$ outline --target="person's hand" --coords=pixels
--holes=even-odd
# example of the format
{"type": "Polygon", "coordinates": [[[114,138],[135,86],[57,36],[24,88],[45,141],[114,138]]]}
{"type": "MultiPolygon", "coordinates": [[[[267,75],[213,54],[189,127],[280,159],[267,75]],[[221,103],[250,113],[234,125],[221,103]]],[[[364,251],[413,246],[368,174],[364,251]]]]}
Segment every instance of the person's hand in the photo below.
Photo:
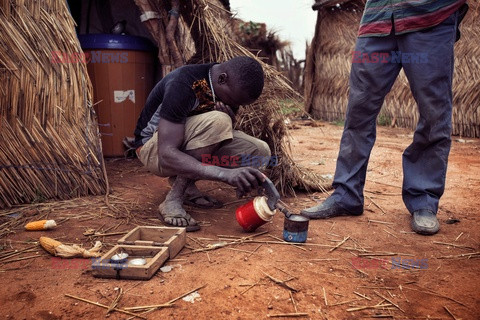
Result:
{"type": "Polygon", "coordinates": [[[226,182],[232,186],[236,187],[237,191],[237,197],[240,197],[257,188],[265,179],[265,175],[258,170],[254,168],[250,167],[241,167],[243,168],[228,169],[227,173],[226,182]]]}
{"type": "Polygon", "coordinates": [[[220,101],[216,101],[214,109],[215,110],[223,112],[229,115],[232,121],[232,124],[236,123],[235,122],[235,114],[230,106],[225,104],[224,103],[220,101]]]}

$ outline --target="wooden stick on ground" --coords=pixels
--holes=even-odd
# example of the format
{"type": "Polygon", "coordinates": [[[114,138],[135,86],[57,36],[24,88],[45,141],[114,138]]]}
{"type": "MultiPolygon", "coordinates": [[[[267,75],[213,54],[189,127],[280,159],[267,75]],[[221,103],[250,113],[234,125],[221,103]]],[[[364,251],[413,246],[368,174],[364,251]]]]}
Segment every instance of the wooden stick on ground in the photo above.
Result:
{"type": "Polygon", "coordinates": [[[380,297],[396,307],[401,311],[404,313],[406,312],[396,304],[389,299],[385,297],[379,293],[375,290],[374,289],[374,293],[380,297]]]}
{"type": "Polygon", "coordinates": [[[202,242],[192,237],[187,235],[187,238],[193,241],[199,245],[200,245],[200,247],[204,248],[205,246],[202,242]]]}
{"type": "Polygon", "coordinates": [[[389,234],[398,239],[398,237],[392,233],[385,229],[383,229],[385,232],[389,234]]]}
{"type": "Polygon", "coordinates": [[[312,259],[305,259],[297,260],[299,259],[283,260],[276,260],[276,262],[310,262],[327,261],[337,261],[341,259],[329,258],[314,258],[312,259]]]}
{"type": "MultiPolygon", "coordinates": [[[[65,294],[65,296],[71,298],[81,301],[98,306],[104,308],[108,310],[109,308],[110,307],[96,302],[95,302],[85,299],[68,294],[65,294]]],[[[114,311],[117,311],[123,313],[146,320],[147,318],[125,310],[117,308],[113,308],[114,311]]]]}
{"type": "Polygon", "coordinates": [[[110,236],[123,235],[128,233],[128,231],[123,231],[125,232],[120,232],[104,233],[95,233],[87,236],[96,237],[101,237],[110,236]]]}
{"type": "Polygon", "coordinates": [[[433,241],[434,244],[444,245],[451,246],[456,248],[460,248],[465,249],[475,250],[475,248],[464,246],[458,245],[451,243],[447,243],[443,242],[433,241]]]}
{"type": "Polygon", "coordinates": [[[437,259],[441,259],[458,258],[467,257],[467,259],[469,259],[473,256],[477,256],[480,255],[480,252],[474,252],[472,253],[468,253],[456,255],[443,256],[437,257],[437,259]]]}
{"type": "Polygon", "coordinates": [[[376,289],[391,290],[395,290],[398,288],[394,287],[388,287],[372,286],[358,286],[358,288],[372,289],[376,289]]]}
{"type": "Polygon", "coordinates": [[[239,294],[242,295],[252,288],[259,283],[261,279],[259,280],[255,283],[251,285],[246,289],[239,294]]]}
{"type": "Polygon", "coordinates": [[[2,263],[2,265],[13,262],[25,260],[34,258],[43,257],[44,255],[39,254],[37,255],[24,257],[18,258],[13,259],[0,262],[2,263]]]}
{"type": "Polygon", "coordinates": [[[114,299],[107,310],[106,314],[108,315],[110,313],[117,307],[118,303],[119,302],[121,298],[123,293],[123,289],[121,288],[119,288],[116,298],[114,299]]]}
{"type": "Polygon", "coordinates": [[[123,309],[128,310],[135,310],[150,309],[154,309],[168,307],[172,306],[173,303],[182,298],[188,295],[205,287],[207,285],[206,284],[194,289],[189,291],[167,302],[163,304],[146,306],[141,306],[125,308],[123,309]]]}
{"type": "Polygon", "coordinates": [[[167,303],[153,305],[149,305],[133,307],[124,308],[124,310],[140,311],[145,310],[152,311],[156,309],[158,309],[171,307],[175,306],[172,304],[167,302],[167,303]]]}
{"type": "Polygon", "coordinates": [[[383,214],[386,214],[385,210],[376,203],[370,196],[366,195],[366,196],[371,202],[372,203],[378,208],[382,211],[383,214]]]}
{"type": "Polygon", "coordinates": [[[402,285],[399,285],[399,288],[405,298],[405,300],[409,303],[410,302],[407,297],[403,291],[403,289],[402,285]]]}
{"type": "MultiPolygon", "coordinates": [[[[248,240],[243,243],[254,243],[273,244],[291,245],[293,244],[285,241],[280,241],[260,240],[248,240]]],[[[297,243],[294,245],[299,246],[313,246],[322,247],[333,248],[333,246],[324,244],[308,243],[297,243]]]]}
{"type": "Polygon", "coordinates": [[[353,291],[353,293],[363,298],[372,301],[370,300],[372,299],[367,296],[357,292],[353,291]]]}
{"type": "Polygon", "coordinates": [[[335,222],[333,222],[329,230],[329,232],[332,231],[333,227],[335,226],[335,222]]]}
{"type": "Polygon", "coordinates": [[[342,236],[329,232],[328,232],[325,234],[337,237],[341,237],[342,236]]]}
{"type": "Polygon", "coordinates": [[[364,299],[354,299],[352,300],[351,300],[340,302],[333,304],[329,305],[333,307],[334,306],[336,306],[350,303],[362,300],[364,299]]]}
{"type": "Polygon", "coordinates": [[[15,251],[6,253],[0,257],[0,262],[6,260],[7,260],[12,257],[15,256],[23,254],[23,253],[32,252],[38,251],[38,247],[36,246],[33,248],[29,248],[15,251]]]}
{"type": "Polygon", "coordinates": [[[454,320],[459,320],[446,306],[443,306],[443,307],[447,312],[454,320]]]}
{"type": "Polygon", "coordinates": [[[393,225],[394,223],[382,221],[370,219],[368,219],[369,224],[370,222],[382,224],[388,224],[393,225]]]}
{"type": "Polygon", "coordinates": [[[369,277],[369,274],[354,266],[352,262],[350,260],[349,262],[355,270],[364,275],[367,277],[369,277]]]}
{"type": "Polygon", "coordinates": [[[268,233],[268,231],[263,231],[261,232],[247,236],[243,237],[239,237],[230,235],[216,235],[219,237],[235,238],[239,240],[252,238],[268,233]]]}
{"type": "Polygon", "coordinates": [[[346,237],[339,243],[334,247],[329,250],[329,252],[331,252],[338,248],[339,247],[347,241],[350,237],[351,236],[348,236],[346,237]]]}
{"type": "Polygon", "coordinates": [[[31,265],[33,261],[30,261],[30,262],[26,264],[19,267],[4,269],[0,269],[0,272],[5,272],[17,270],[24,269],[30,267],[30,265],[31,265]]]}
{"type": "Polygon", "coordinates": [[[359,253],[358,256],[401,256],[414,256],[411,254],[403,253],[385,252],[376,252],[378,253],[371,252],[373,253],[359,253]]]}
{"type": "Polygon", "coordinates": [[[284,281],[275,278],[271,276],[264,272],[263,272],[268,278],[277,284],[284,287],[285,288],[292,291],[296,292],[300,291],[288,285],[286,282],[291,280],[295,278],[286,279],[288,280],[282,280],[284,281]]]}
{"type": "Polygon", "coordinates": [[[421,288],[425,290],[421,290],[413,288],[407,287],[403,287],[406,289],[417,291],[429,294],[447,299],[457,303],[465,307],[469,308],[468,306],[461,302],[449,297],[435,292],[431,290],[426,290],[423,288],[421,288]]]}
{"type": "Polygon", "coordinates": [[[457,241],[464,233],[465,232],[461,232],[455,239],[454,241],[457,241]]]}
{"type": "Polygon", "coordinates": [[[290,297],[296,313],[298,312],[297,306],[295,301],[293,295],[292,291],[289,291],[290,297]]]}
{"type": "Polygon", "coordinates": [[[234,251],[237,251],[247,253],[252,254],[255,252],[251,251],[245,250],[234,248],[229,248],[227,247],[226,249],[234,251]]]}
{"type": "Polygon", "coordinates": [[[297,278],[297,277],[290,273],[276,266],[274,266],[274,268],[290,276],[291,277],[293,278],[291,279],[297,278]]]}
{"type": "MultiPolygon", "coordinates": [[[[225,242],[219,243],[214,244],[209,247],[196,249],[192,248],[191,247],[192,251],[184,254],[187,255],[193,253],[209,251],[214,250],[225,247],[225,246],[235,244],[237,243],[234,241],[229,243],[225,242]]],[[[186,247],[188,248],[189,247],[185,246],[186,247]]]]}
{"type": "Polygon", "coordinates": [[[243,259],[246,261],[256,252],[257,252],[257,250],[263,245],[261,244],[255,248],[251,253],[248,253],[250,254],[243,259]]]}
{"type": "Polygon", "coordinates": [[[275,317],[308,317],[308,313],[285,313],[283,314],[269,314],[266,316],[270,318],[275,317]]]}
{"type": "Polygon", "coordinates": [[[349,312],[358,311],[368,309],[372,309],[388,307],[392,306],[392,304],[388,303],[386,304],[379,304],[372,306],[365,306],[350,308],[345,311],[349,312]]]}
{"type": "Polygon", "coordinates": [[[351,240],[359,247],[365,252],[368,252],[368,250],[364,247],[356,240],[353,238],[349,239],[351,240]]]}
{"type": "Polygon", "coordinates": [[[325,306],[328,306],[328,303],[325,289],[326,288],[322,287],[324,298],[325,306]]]}

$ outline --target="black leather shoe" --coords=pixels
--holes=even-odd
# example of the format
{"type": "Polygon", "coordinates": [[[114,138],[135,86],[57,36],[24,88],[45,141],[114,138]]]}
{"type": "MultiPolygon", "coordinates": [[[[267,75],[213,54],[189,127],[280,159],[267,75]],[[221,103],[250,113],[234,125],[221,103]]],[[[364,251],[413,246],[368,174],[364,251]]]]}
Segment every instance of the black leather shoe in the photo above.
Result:
{"type": "Polygon", "coordinates": [[[316,206],[302,210],[301,215],[308,217],[311,219],[325,219],[334,217],[339,216],[358,216],[362,214],[363,210],[359,212],[352,212],[340,207],[332,197],[329,197],[322,203],[316,206]]]}
{"type": "Polygon", "coordinates": [[[435,234],[439,231],[440,227],[435,212],[426,209],[422,209],[414,212],[413,211],[411,224],[412,230],[419,234],[426,235],[431,235],[435,234]]]}

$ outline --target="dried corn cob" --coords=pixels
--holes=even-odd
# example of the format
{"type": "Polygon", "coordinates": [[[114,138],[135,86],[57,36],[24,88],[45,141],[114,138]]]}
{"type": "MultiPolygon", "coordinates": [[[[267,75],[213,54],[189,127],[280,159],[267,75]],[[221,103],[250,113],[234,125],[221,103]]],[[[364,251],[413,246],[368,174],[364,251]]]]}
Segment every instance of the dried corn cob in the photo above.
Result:
{"type": "Polygon", "coordinates": [[[48,252],[53,255],[56,255],[56,251],[55,250],[58,246],[62,245],[62,243],[58,241],[48,237],[40,237],[39,241],[41,246],[48,252]]]}
{"type": "Polygon", "coordinates": [[[26,230],[31,231],[46,230],[55,228],[57,225],[55,221],[53,220],[40,220],[38,221],[33,221],[26,224],[25,227],[26,230]]]}
{"type": "Polygon", "coordinates": [[[53,255],[65,258],[81,257],[85,258],[94,257],[98,257],[102,254],[98,251],[102,248],[102,243],[98,240],[92,248],[88,250],[81,247],[77,245],[66,245],[56,240],[46,237],[40,237],[39,241],[41,246],[48,252],[53,255]]]}

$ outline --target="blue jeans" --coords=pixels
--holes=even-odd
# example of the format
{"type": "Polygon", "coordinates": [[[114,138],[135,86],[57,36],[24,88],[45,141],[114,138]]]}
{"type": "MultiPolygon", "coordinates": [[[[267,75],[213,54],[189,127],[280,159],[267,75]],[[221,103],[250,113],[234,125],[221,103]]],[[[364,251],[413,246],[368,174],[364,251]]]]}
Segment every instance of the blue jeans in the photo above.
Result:
{"type": "Polygon", "coordinates": [[[387,53],[392,61],[373,63],[357,57],[353,62],[350,77],[350,91],[344,130],[342,136],[333,185],[335,190],[332,196],[341,207],[352,212],[363,212],[364,199],[363,192],[370,153],[376,138],[376,120],[386,95],[390,91],[402,67],[407,77],[412,93],[417,103],[420,116],[412,142],[403,153],[403,171],[404,175],[402,197],[407,208],[411,213],[420,209],[427,209],[437,212],[439,200],[444,191],[448,157],[451,144],[452,82],[454,63],[454,45],[456,34],[458,12],[454,13],[442,23],[432,28],[397,36],[392,33],[385,37],[357,38],[355,51],[368,54],[377,53],[387,53]],[[392,52],[413,53],[415,61],[402,61],[396,57],[392,59],[392,52]]]}

